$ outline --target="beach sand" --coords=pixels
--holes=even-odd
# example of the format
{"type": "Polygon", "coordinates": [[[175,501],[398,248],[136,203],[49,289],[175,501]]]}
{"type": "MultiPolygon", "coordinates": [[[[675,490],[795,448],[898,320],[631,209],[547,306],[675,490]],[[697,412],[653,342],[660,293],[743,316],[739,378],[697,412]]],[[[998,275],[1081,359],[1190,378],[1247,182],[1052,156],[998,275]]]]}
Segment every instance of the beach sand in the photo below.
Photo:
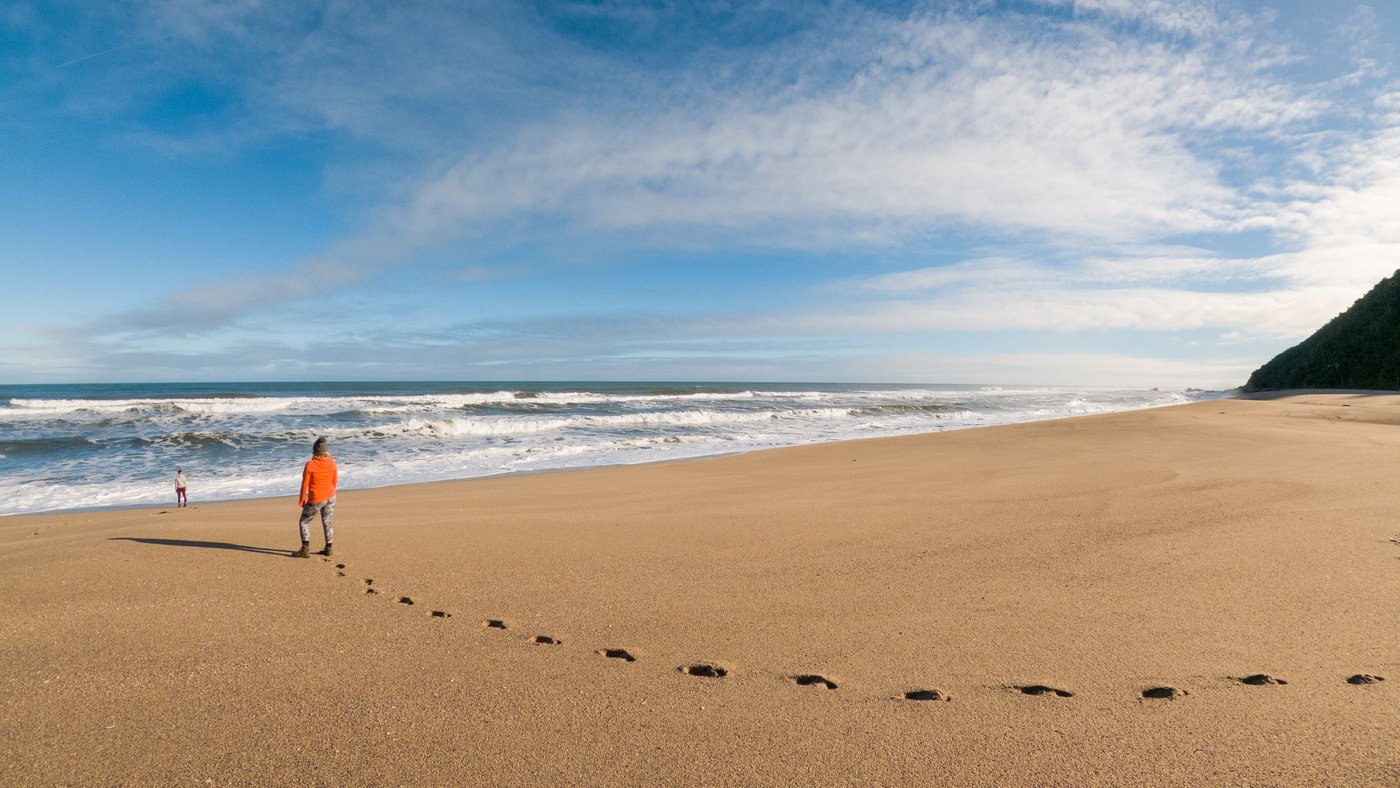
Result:
{"type": "Polygon", "coordinates": [[[297,560],[294,497],[229,503],[160,508],[0,518],[0,783],[23,784],[1030,784],[1393,785],[1400,780],[1400,396],[1310,394],[1264,400],[1230,400],[1087,418],[774,450],[706,460],[344,492],[338,497],[336,557],[297,560]],[[904,693],[933,690],[952,700],[907,700],[904,693]],[[689,675],[691,665],[723,669],[726,676],[689,675]],[[1143,698],[1144,691],[1169,686],[1177,698],[1143,698]],[[1388,680],[1352,685],[1358,673],[1388,680]],[[1255,673],[1279,683],[1244,684],[1255,673]]]}

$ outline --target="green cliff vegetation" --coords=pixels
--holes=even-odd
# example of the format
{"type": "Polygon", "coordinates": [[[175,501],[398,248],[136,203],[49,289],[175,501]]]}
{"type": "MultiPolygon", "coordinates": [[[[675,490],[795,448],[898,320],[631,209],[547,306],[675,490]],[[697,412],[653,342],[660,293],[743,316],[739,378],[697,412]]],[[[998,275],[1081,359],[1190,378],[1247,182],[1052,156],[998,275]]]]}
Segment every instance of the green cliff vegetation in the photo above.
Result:
{"type": "Polygon", "coordinates": [[[1286,389],[1339,389],[1400,390],[1400,270],[1395,275],[1383,280],[1345,312],[1330,321],[1306,340],[1280,354],[1253,373],[1243,389],[1250,392],[1286,389]]]}

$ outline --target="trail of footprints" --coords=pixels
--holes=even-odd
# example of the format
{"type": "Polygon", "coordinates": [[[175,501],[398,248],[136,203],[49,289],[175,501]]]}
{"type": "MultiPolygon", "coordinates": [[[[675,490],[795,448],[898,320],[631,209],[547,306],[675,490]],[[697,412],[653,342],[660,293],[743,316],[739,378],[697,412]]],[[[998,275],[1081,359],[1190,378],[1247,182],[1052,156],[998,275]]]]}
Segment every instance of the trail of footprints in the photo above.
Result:
{"type": "MultiPolygon", "coordinates": [[[[685,675],[704,678],[721,679],[729,675],[733,668],[719,664],[702,662],[676,667],[676,671],[685,675]]],[[[1069,690],[1041,684],[1007,685],[1006,689],[1025,695],[1062,699],[1073,698],[1075,693],[1069,690]]],[[[832,691],[837,690],[839,685],[831,678],[818,674],[795,674],[784,677],[794,685],[832,691]]],[[[1141,690],[1141,698],[1152,700],[1174,700],[1191,696],[1189,691],[1169,686],[1155,686],[1141,690]]],[[[927,688],[905,691],[898,698],[911,701],[952,701],[953,697],[942,689],[927,688]]],[[[1285,686],[1289,681],[1267,674],[1260,673],[1228,678],[1238,684],[1250,686],[1285,686]]],[[[625,663],[637,662],[638,657],[624,648],[601,648],[594,652],[605,658],[625,663]]],[[[1384,677],[1365,673],[1352,675],[1344,680],[1352,685],[1371,685],[1386,681],[1384,677]]],[[[535,634],[528,639],[530,643],[542,646],[561,646],[564,642],[548,634],[535,634]]],[[[511,630],[511,625],[504,619],[487,618],[480,622],[484,629],[511,630]]],[[[361,584],[366,595],[382,595],[373,578],[362,578],[361,584]]],[[[433,620],[453,618],[453,614],[443,610],[430,610],[427,615],[433,620]]],[[[396,602],[405,606],[415,606],[415,601],[407,595],[397,596],[396,602]]],[[[335,563],[336,576],[347,577],[347,564],[335,563]]]]}

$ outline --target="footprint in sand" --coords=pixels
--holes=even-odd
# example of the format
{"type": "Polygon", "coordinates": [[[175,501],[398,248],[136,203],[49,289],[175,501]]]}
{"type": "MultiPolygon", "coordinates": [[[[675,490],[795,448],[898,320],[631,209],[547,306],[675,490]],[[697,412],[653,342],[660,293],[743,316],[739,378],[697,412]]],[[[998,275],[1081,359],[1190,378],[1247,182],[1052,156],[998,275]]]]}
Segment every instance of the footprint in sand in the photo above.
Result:
{"type": "Polygon", "coordinates": [[[1385,677],[1369,674],[1355,674],[1347,679],[1347,683],[1354,685],[1362,685],[1373,684],[1384,681],[1385,677]]]}
{"type": "Polygon", "coordinates": [[[497,619],[487,619],[482,622],[483,627],[504,630],[509,628],[508,624],[505,620],[497,619]]]}
{"type": "Polygon", "coordinates": [[[547,635],[537,635],[530,639],[532,643],[540,645],[561,645],[562,641],[547,635]]]}
{"type": "Polygon", "coordinates": [[[839,687],[835,682],[827,678],[817,674],[800,674],[789,677],[793,682],[800,686],[809,686],[822,687],[828,690],[834,690],[839,687]]]}
{"type": "Polygon", "coordinates": [[[1073,697],[1073,693],[1069,691],[1035,683],[1034,685],[1018,685],[1014,687],[1023,694],[1035,696],[1052,696],[1063,698],[1073,697]]]}
{"type": "Polygon", "coordinates": [[[1189,695],[1189,692],[1168,686],[1161,686],[1143,690],[1141,696],[1146,699],[1165,699],[1172,700],[1189,695]]]}
{"type": "Polygon", "coordinates": [[[952,697],[941,690],[937,689],[924,689],[908,691],[903,694],[903,698],[907,700],[922,701],[951,701],[952,697]]]}
{"type": "Polygon", "coordinates": [[[439,610],[434,610],[429,613],[430,617],[437,619],[443,619],[450,618],[451,614],[445,611],[439,610]]]}
{"type": "Polygon", "coordinates": [[[636,657],[624,649],[600,649],[597,653],[608,658],[621,660],[629,663],[636,661],[636,657]]]}
{"type": "Polygon", "coordinates": [[[1287,685],[1288,681],[1271,676],[1268,674],[1253,674],[1237,679],[1241,683],[1252,686],[1287,685]]]}
{"type": "Polygon", "coordinates": [[[409,605],[415,605],[414,600],[407,596],[400,596],[397,601],[402,604],[409,605]]]}
{"type": "Polygon", "coordinates": [[[677,671],[692,676],[714,678],[723,678],[728,675],[729,670],[722,666],[709,663],[698,663],[679,667],[678,666],[677,671]]]}

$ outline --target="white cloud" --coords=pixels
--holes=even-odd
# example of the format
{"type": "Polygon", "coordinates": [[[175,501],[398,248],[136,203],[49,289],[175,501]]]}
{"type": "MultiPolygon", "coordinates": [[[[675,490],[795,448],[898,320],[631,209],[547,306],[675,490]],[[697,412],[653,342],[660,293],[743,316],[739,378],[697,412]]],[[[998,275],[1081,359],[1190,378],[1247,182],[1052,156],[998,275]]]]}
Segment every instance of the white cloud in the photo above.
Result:
{"type": "Polygon", "coordinates": [[[1054,265],[1018,260],[974,260],[955,265],[883,275],[844,285],[873,297],[831,314],[812,315],[808,320],[829,330],[880,333],[907,331],[987,331],[1046,330],[1070,333],[1124,331],[1174,332],[1211,329],[1230,333],[1233,337],[1298,338],[1312,333],[1400,266],[1400,245],[1375,244],[1317,249],[1245,260],[1202,257],[1104,259],[1054,265]]]}
{"type": "MultiPolygon", "coordinates": [[[[303,262],[271,276],[234,274],[173,294],[166,303],[98,319],[78,331],[124,336],[224,330],[252,310],[358,287],[412,253],[462,234],[600,237],[634,251],[632,241],[720,249],[748,246],[897,250],[900,260],[938,253],[942,233],[974,238],[976,259],[838,282],[843,302],[773,314],[652,321],[624,341],[611,341],[617,326],[576,338],[582,319],[552,328],[549,358],[525,356],[535,339],[524,324],[494,326],[493,347],[471,350],[492,363],[541,363],[587,355],[626,367],[625,355],[680,336],[752,337],[769,349],[774,337],[860,337],[917,332],[1051,331],[1064,333],[1216,330],[1232,337],[1296,338],[1312,331],[1400,264],[1400,129],[1313,128],[1339,110],[1313,88],[1270,71],[1292,55],[1252,35],[1249,20],[1222,14],[1212,2],[1077,0],[1071,15],[926,13],[897,19],[838,5],[802,33],[761,48],[705,49],[693,61],[656,70],[580,46],[499,5],[478,4],[468,13],[414,3],[383,12],[358,2],[333,2],[309,30],[298,22],[306,10],[189,1],[164,4],[153,29],[201,48],[234,41],[263,58],[241,86],[260,115],[232,127],[250,140],[274,130],[328,129],[376,149],[362,185],[382,206],[383,222],[326,250],[334,266],[303,262]],[[1210,250],[1245,229],[1266,237],[1250,255],[1210,250]]],[[[962,362],[967,370],[1016,369],[1001,380],[1078,363],[1077,369],[1176,374],[1160,360],[1058,354],[1040,361],[1003,355],[962,362]]],[[[1357,113],[1396,127],[1400,95],[1392,85],[1357,113]]],[[[513,272],[466,257],[450,280],[481,283],[513,272]]],[[[1230,361],[1176,366],[1182,376],[1253,368],[1230,361]]],[[[867,356],[872,380],[884,358],[867,356]]]]}
{"type": "Polygon", "coordinates": [[[1395,209],[1400,203],[1400,123],[1346,145],[1338,145],[1326,158],[1318,182],[1302,184],[1310,198],[1294,204],[1294,231],[1300,234],[1309,245],[1318,247],[1367,243],[1400,243],[1400,212],[1395,209]]]}
{"type": "Polygon", "coordinates": [[[1198,249],[1160,250],[1148,248],[1118,257],[1086,257],[1068,262],[1048,263],[1013,257],[980,258],[944,265],[881,275],[837,284],[844,291],[851,288],[879,293],[902,294],[951,289],[999,291],[1033,289],[1058,291],[1153,286],[1165,287],[1178,286],[1207,291],[1231,287],[1238,289],[1279,277],[1284,263],[1278,258],[1229,259],[1210,256],[1198,249]]]}
{"type": "Polygon", "coordinates": [[[1113,353],[1036,353],[965,354],[905,353],[852,359],[845,369],[853,380],[874,380],[892,382],[945,381],[1013,385],[1103,386],[1230,389],[1239,386],[1258,365],[1257,359],[1221,359],[1197,361],[1113,353]]]}
{"type": "Polygon", "coordinates": [[[1183,33],[1201,36],[1217,31],[1222,27],[1219,3],[1202,0],[1060,0],[1056,2],[1050,4],[1071,4],[1077,12],[1099,12],[1122,20],[1144,23],[1169,33],[1183,33]]]}
{"type": "MultiPolygon", "coordinates": [[[[1307,179],[1285,183],[1259,201],[1259,210],[1273,228],[1275,241],[1292,249],[1249,257],[1230,257],[1187,248],[1164,254],[1148,249],[1081,257],[1056,254],[1049,261],[1006,256],[885,274],[843,284],[870,299],[842,316],[824,316],[820,322],[841,321],[859,331],[931,330],[1178,331],[1213,328],[1231,341],[1254,337],[1293,342],[1310,334],[1400,267],[1400,134],[1400,124],[1382,114],[1379,128],[1336,133],[1311,149],[1307,179]]],[[[1388,110],[1388,91],[1378,99],[1382,110],[1388,110]]]]}
{"type": "Polygon", "coordinates": [[[1065,332],[1182,331],[1201,329],[1244,329],[1262,335],[1292,335],[1305,325],[1313,329],[1320,325],[1308,304],[1309,293],[1282,291],[1258,293],[1215,293],[1157,288],[1116,288],[1076,289],[1062,286],[1028,289],[997,287],[915,299],[904,299],[862,304],[853,308],[812,314],[796,322],[808,330],[844,333],[1043,331],[1065,332]]]}
{"type": "MultiPolygon", "coordinates": [[[[549,215],[586,227],[614,230],[668,228],[760,228],[781,244],[813,232],[868,238],[872,228],[902,231],[951,225],[1083,240],[1140,240],[1179,233],[1230,230],[1263,220],[1255,204],[1221,175],[1222,164],[1200,145],[1221,132],[1273,140],[1287,125],[1315,116],[1322,103],[1265,76],[1251,53],[1212,47],[1182,48],[1133,37],[1112,37],[1090,24],[1042,22],[1042,27],[948,15],[879,23],[857,35],[869,58],[842,79],[760,83],[703,103],[678,106],[663,99],[669,89],[690,96],[687,86],[662,85],[653,112],[575,114],[522,134],[508,144],[474,151],[414,187],[411,199],[393,213],[397,228],[422,243],[508,217],[549,215]],[[790,236],[772,237],[775,224],[789,228],[790,236]]],[[[837,46],[837,62],[808,45],[780,56],[821,73],[837,71],[846,49],[837,46]]]]}
{"type": "Polygon", "coordinates": [[[163,0],[163,2],[149,3],[144,10],[148,15],[152,32],[158,36],[179,39],[203,45],[215,39],[231,36],[240,37],[259,16],[267,12],[266,4],[258,0],[163,0]]]}
{"type": "Polygon", "coordinates": [[[906,294],[957,286],[990,287],[1021,286],[1043,281],[1054,276],[1050,269],[1025,260],[1004,257],[970,260],[952,264],[881,275],[851,282],[843,282],[838,285],[844,291],[853,286],[859,290],[899,294],[906,294]]]}

